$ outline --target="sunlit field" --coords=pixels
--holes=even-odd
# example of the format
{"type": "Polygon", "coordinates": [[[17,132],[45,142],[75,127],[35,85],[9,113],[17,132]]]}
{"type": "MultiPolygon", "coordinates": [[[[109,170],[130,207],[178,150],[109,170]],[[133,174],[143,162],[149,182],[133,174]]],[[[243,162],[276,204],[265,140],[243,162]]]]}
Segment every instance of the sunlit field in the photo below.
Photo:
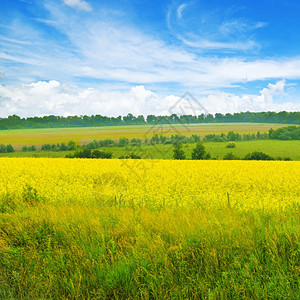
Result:
{"type": "Polygon", "coordinates": [[[67,298],[124,299],[133,298],[154,299],[158,298],[231,299],[246,298],[297,299],[299,288],[299,238],[300,162],[264,161],[190,161],[146,160],[100,160],[21,158],[0,158],[0,298],[67,298]]]}
{"type": "Polygon", "coordinates": [[[23,145],[34,145],[39,146],[48,143],[59,143],[66,142],[73,140],[78,144],[84,145],[95,139],[118,139],[124,137],[131,139],[132,138],[140,138],[142,139],[151,137],[155,134],[169,136],[173,134],[178,134],[188,136],[195,134],[203,136],[212,133],[219,134],[223,132],[235,131],[241,134],[261,132],[267,132],[271,128],[276,129],[284,126],[283,124],[249,123],[218,123],[214,124],[208,123],[203,124],[177,125],[172,124],[160,125],[146,125],[116,126],[94,127],[62,128],[27,129],[0,130],[0,144],[12,144],[17,150],[21,149],[23,145]]]}

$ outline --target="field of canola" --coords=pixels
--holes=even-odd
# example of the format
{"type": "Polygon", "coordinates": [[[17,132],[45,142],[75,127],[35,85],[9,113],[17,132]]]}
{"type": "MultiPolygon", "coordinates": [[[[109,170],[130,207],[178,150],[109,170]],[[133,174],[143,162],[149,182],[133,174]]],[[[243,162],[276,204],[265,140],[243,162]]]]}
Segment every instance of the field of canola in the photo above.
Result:
{"type": "Polygon", "coordinates": [[[148,160],[78,160],[56,159],[34,159],[30,158],[8,159],[2,158],[0,162],[0,196],[8,194],[20,199],[26,188],[31,187],[36,190],[39,197],[48,203],[95,203],[101,206],[147,207],[152,209],[201,207],[206,208],[221,208],[228,205],[245,210],[261,208],[266,210],[283,209],[298,202],[300,197],[300,162],[285,162],[214,161],[170,161],[148,160]]]}
{"type": "Polygon", "coordinates": [[[25,299],[47,298],[56,299],[263,299],[297,299],[299,292],[300,223],[299,218],[300,178],[300,162],[266,161],[196,161],[140,160],[95,160],[20,158],[0,158],[0,299],[20,298],[25,299]]]}

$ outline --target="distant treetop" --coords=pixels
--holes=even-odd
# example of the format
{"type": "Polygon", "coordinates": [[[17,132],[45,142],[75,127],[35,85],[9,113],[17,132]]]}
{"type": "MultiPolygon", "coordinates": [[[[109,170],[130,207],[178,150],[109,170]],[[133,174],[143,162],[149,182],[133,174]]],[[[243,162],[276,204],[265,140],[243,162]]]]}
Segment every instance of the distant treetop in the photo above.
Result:
{"type": "Polygon", "coordinates": [[[202,123],[219,123],[242,122],[265,123],[300,124],[300,112],[287,112],[283,111],[278,113],[274,112],[244,112],[231,114],[229,113],[224,114],[218,113],[214,115],[210,114],[206,115],[202,114],[197,116],[189,115],[182,115],[178,116],[174,114],[167,116],[162,116],[148,115],[146,118],[142,115],[134,116],[130,113],[126,116],[110,117],[99,115],[85,116],[71,116],[65,117],[52,115],[41,117],[35,117],[21,118],[17,115],[13,115],[6,118],[0,118],[0,130],[6,129],[41,128],[76,127],[89,127],[104,126],[127,125],[160,124],[179,124],[202,123]]]}

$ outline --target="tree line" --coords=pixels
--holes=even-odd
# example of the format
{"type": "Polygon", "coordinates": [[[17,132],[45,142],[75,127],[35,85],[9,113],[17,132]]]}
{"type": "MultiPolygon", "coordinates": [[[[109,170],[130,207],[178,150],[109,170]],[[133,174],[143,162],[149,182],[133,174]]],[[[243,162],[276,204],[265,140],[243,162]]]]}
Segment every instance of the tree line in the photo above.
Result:
{"type": "MultiPolygon", "coordinates": [[[[259,151],[255,151],[245,155],[244,157],[239,157],[235,155],[231,152],[227,153],[223,158],[223,160],[280,160],[289,161],[293,160],[289,157],[273,157],[265,153],[259,151]]],[[[198,142],[195,147],[192,151],[191,156],[191,160],[208,160],[212,159],[214,160],[217,158],[212,158],[210,154],[211,153],[206,152],[205,146],[204,146],[203,142],[198,142]]],[[[182,143],[178,143],[173,145],[173,159],[178,160],[184,160],[188,159],[186,156],[185,152],[182,147],[182,143]]],[[[234,143],[229,143],[229,145],[234,145],[234,143]]],[[[236,146],[232,147],[233,146],[229,147],[227,148],[233,148],[236,146]]]]}
{"type": "Polygon", "coordinates": [[[71,116],[65,117],[52,115],[40,117],[32,117],[22,118],[16,115],[13,115],[6,118],[0,118],[0,130],[7,129],[45,128],[83,127],[107,126],[124,125],[167,124],[181,124],[204,123],[218,123],[241,122],[266,123],[300,124],[300,112],[289,112],[283,111],[278,113],[274,112],[243,112],[230,114],[230,113],[223,114],[219,113],[214,114],[202,114],[197,116],[191,115],[178,115],[174,114],[162,116],[149,115],[145,117],[142,115],[135,116],[130,113],[126,116],[110,117],[99,115],[95,115],[89,116],[85,115],[81,116],[71,116]]]}

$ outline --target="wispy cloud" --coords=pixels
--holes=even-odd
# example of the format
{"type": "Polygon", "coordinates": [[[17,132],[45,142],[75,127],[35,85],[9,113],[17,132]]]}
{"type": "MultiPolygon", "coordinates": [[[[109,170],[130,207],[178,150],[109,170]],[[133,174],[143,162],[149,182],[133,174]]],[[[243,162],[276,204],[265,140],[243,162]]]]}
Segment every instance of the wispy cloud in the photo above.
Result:
{"type": "Polygon", "coordinates": [[[185,4],[181,4],[177,9],[177,17],[180,19],[182,19],[182,14],[187,5],[188,4],[183,3],[185,4]]]}
{"type": "Polygon", "coordinates": [[[226,49],[234,51],[242,51],[255,49],[259,47],[258,41],[253,40],[253,32],[258,29],[263,27],[267,24],[263,22],[258,22],[234,16],[230,14],[231,10],[225,11],[221,11],[217,8],[214,9],[206,7],[196,2],[189,2],[178,5],[180,6],[171,5],[167,15],[167,22],[170,32],[187,46],[197,48],[204,50],[212,50],[210,49],[222,50],[226,49]],[[185,18],[183,18],[183,10],[185,13],[185,18]]]}
{"type": "MultiPolygon", "coordinates": [[[[125,83],[129,85],[146,84],[174,84],[182,89],[189,89],[195,87],[200,91],[215,88],[230,87],[241,83],[258,80],[266,80],[282,78],[291,79],[300,79],[300,57],[265,59],[228,58],[203,56],[180,46],[173,46],[158,38],[145,33],[140,30],[122,22],[122,20],[104,19],[99,16],[94,19],[78,17],[76,14],[70,15],[59,6],[47,5],[47,9],[50,13],[47,24],[51,30],[56,30],[64,38],[60,40],[51,40],[32,30],[31,36],[28,29],[26,36],[21,41],[21,36],[14,32],[22,34],[22,28],[27,27],[20,23],[15,23],[11,36],[5,43],[5,47],[0,48],[0,57],[7,63],[11,62],[13,64],[7,73],[7,77],[23,80],[26,75],[30,83],[35,79],[54,79],[65,82],[71,82],[80,78],[125,83]]],[[[226,43],[201,40],[202,47],[211,48],[226,48],[226,43]]],[[[230,47],[240,49],[248,44],[232,43],[230,47]]]]}
{"type": "Polygon", "coordinates": [[[87,11],[91,11],[92,9],[92,8],[88,2],[83,0],[63,0],[63,3],[68,6],[77,8],[81,10],[87,11]]]}

